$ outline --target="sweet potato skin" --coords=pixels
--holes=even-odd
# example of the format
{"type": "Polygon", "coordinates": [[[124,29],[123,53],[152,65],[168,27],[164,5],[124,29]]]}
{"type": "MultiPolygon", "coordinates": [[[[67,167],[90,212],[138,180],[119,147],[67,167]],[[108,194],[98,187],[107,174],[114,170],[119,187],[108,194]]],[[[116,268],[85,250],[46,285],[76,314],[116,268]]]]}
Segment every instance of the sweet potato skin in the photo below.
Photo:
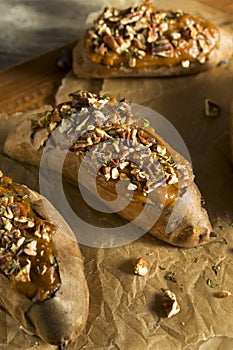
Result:
{"type": "Polygon", "coordinates": [[[25,186],[22,186],[24,193],[27,194],[33,209],[42,217],[50,220],[57,225],[57,231],[53,238],[56,249],[56,256],[59,268],[59,272],[61,280],[61,286],[54,296],[42,302],[33,302],[27,297],[19,293],[11,287],[11,281],[2,274],[0,274],[0,303],[26,330],[33,334],[38,336],[47,343],[58,345],[66,344],[75,340],[79,335],[85,326],[88,314],[89,302],[89,294],[85,277],[83,264],[78,244],[73,233],[67,224],[61,216],[47,200],[36,192],[31,190],[25,186]]]}
{"type": "Polygon", "coordinates": [[[184,68],[180,65],[172,66],[166,67],[168,66],[137,68],[125,68],[117,69],[92,62],[87,56],[87,52],[85,46],[85,36],[79,40],[73,50],[73,72],[80,78],[108,78],[131,77],[161,77],[178,76],[194,74],[207,70],[218,65],[223,60],[230,58],[233,52],[233,42],[229,33],[223,29],[219,27],[220,35],[220,40],[219,47],[212,50],[206,63],[202,64],[198,62],[192,62],[188,68],[184,68]]]}
{"type": "MultiPolygon", "coordinates": [[[[180,222],[171,232],[168,229],[169,219],[173,212],[173,206],[164,208],[159,218],[150,229],[149,233],[161,240],[173,245],[183,247],[189,248],[201,245],[210,241],[212,234],[212,228],[206,210],[202,207],[201,200],[201,195],[194,181],[194,175],[190,163],[174,150],[158,135],[154,131],[153,136],[165,145],[171,155],[178,165],[184,168],[188,176],[185,181],[180,182],[181,187],[190,189],[190,196],[189,205],[180,222]]],[[[31,122],[27,120],[22,122],[9,134],[4,146],[4,153],[16,160],[38,166],[40,157],[42,156],[43,149],[38,150],[34,148],[30,137],[31,133],[31,122]]],[[[81,160],[72,152],[68,151],[63,166],[63,174],[69,179],[77,182],[77,176],[81,160]]],[[[118,213],[130,222],[142,209],[142,203],[132,203],[118,213]]],[[[102,197],[108,201],[110,208],[113,197],[113,193],[107,182],[100,179],[99,182],[102,197]]],[[[88,190],[93,191],[91,177],[88,181],[88,168],[83,179],[79,173],[79,183],[88,188],[88,190]]],[[[54,171],[57,167],[57,158],[51,155],[48,165],[54,171]]],[[[143,229],[148,218],[145,216],[137,225],[143,229]]],[[[155,203],[157,199],[155,193],[155,203]]]]}

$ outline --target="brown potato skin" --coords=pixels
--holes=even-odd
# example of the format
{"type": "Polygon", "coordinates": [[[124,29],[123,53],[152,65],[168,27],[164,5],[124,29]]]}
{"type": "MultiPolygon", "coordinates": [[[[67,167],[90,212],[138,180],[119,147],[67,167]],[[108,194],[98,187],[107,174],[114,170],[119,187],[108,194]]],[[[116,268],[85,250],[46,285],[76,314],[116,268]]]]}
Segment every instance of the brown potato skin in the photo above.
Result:
{"type": "MultiPolygon", "coordinates": [[[[185,181],[185,185],[192,189],[190,204],[180,224],[170,233],[166,233],[166,228],[173,209],[168,207],[164,208],[160,217],[149,231],[150,234],[161,240],[173,245],[188,248],[198,246],[207,243],[211,240],[213,230],[206,211],[202,206],[201,201],[201,195],[194,181],[194,177],[190,163],[186,160],[179,153],[174,150],[158,135],[154,132],[150,131],[152,135],[165,145],[168,151],[176,162],[184,167],[188,175],[188,180],[185,181]]],[[[43,149],[39,150],[34,149],[30,138],[31,132],[31,124],[30,120],[25,120],[18,125],[7,137],[4,147],[4,153],[16,160],[38,166],[40,157],[42,156],[43,149]]],[[[68,150],[63,166],[63,174],[68,178],[74,181],[77,181],[78,170],[81,162],[78,156],[68,150]]],[[[118,213],[129,221],[142,209],[142,203],[131,203],[131,204],[118,213]]],[[[113,194],[106,181],[100,179],[100,183],[101,194],[105,200],[109,200],[109,206],[111,206],[111,201],[113,198],[113,194]]],[[[88,180],[88,168],[84,178],[79,177],[79,183],[88,188],[92,192],[91,184],[93,182],[88,180]]],[[[51,156],[48,166],[54,171],[57,167],[57,159],[51,156]]],[[[143,228],[147,218],[145,217],[138,225],[143,228]]],[[[155,193],[155,201],[158,200],[155,193]]],[[[182,185],[182,180],[179,184],[182,185]]]]}
{"type": "Polygon", "coordinates": [[[0,274],[0,304],[28,331],[50,344],[60,345],[75,341],[85,326],[88,314],[89,304],[89,294],[85,277],[83,264],[78,244],[73,233],[67,224],[61,216],[55,209],[44,197],[24,186],[22,186],[24,192],[27,194],[33,209],[42,217],[51,221],[57,226],[57,230],[53,238],[55,244],[56,254],[61,282],[60,288],[53,297],[42,302],[33,302],[27,297],[14,290],[11,285],[11,281],[2,274],[0,274]]]}
{"type": "Polygon", "coordinates": [[[87,52],[85,46],[85,35],[77,44],[73,50],[73,72],[80,78],[108,78],[131,77],[159,77],[180,76],[198,73],[209,69],[218,65],[222,60],[230,58],[233,52],[233,42],[231,36],[226,31],[219,27],[220,35],[220,43],[219,48],[212,50],[206,63],[202,64],[198,62],[192,62],[188,68],[184,68],[180,65],[172,66],[159,66],[140,68],[131,68],[117,69],[92,62],[87,56],[87,52]]]}
{"type": "MultiPolygon", "coordinates": [[[[212,239],[213,229],[206,210],[202,206],[202,196],[197,186],[194,181],[194,177],[190,163],[168,145],[161,137],[154,133],[154,136],[164,144],[169,152],[178,164],[182,164],[185,167],[189,177],[188,181],[184,180],[184,184],[191,188],[191,192],[189,205],[181,222],[171,233],[166,233],[166,228],[174,207],[165,207],[162,212],[159,218],[150,229],[149,233],[160,240],[175,246],[186,248],[196,247],[207,243],[212,239]]],[[[77,156],[73,153],[69,151],[64,163],[64,175],[73,180],[73,181],[77,181],[77,176],[80,163],[77,156]]],[[[142,204],[133,202],[118,213],[120,215],[129,221],[133,220],[135,216],[139,213],[142,208],[142,204]]],[[[111,207],[111,200],[115,199],[112,189],[107,182],[100,178],[98,182],[100,186],[98,187],[100,195],[108,202],[109,207],[111,207]]],[[[91,179],[93,175],[88,175],[88,170],[87,170],[84,178],[81,178],[79,173],[79,182],[89,190],[92,191],[92,183],[91,179]]],[[[145,216],[139,224],[139,226],[143,229],[148,218],[145,216]]],[[[158,199],[157,194],[152,193],[151,198],[156,202],[158,199]]],[[[56,160],[51,160],[50,166],[56,167],[56,160]]],[[[181,187],[183,182],[181,179],[180,183],[181,187]]]]}

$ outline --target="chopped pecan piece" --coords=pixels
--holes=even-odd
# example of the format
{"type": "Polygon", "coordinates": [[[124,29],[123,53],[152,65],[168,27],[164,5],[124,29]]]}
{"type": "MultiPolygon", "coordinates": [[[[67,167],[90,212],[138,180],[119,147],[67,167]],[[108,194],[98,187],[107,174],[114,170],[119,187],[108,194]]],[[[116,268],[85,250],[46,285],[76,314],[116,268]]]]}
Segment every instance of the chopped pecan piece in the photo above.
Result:
{"type": "Polygon", "coordinates": [[[147,274],[148,270],[147,264],[146,260],[142,257],[140,257],[137,262],[134,268],[134,270],[135,274],[141,276],[145,276],[147,274]]]}
{"type": "Polygon", "coordinates": [[[170,43],[168,39],[164,39],[160,41],[156,41],[152,46],[152,55],[156,55],[166,57],[172,57],[173,55],[173,47],[171,43],[170,43]]]}
{"type": "Polygon", "coordinates": [[[180,306],[177,301],[176,296],[174,293],[169,290],[165,290],[163,296],[163,304],[168,318],[169,318],[175,315],[180,312],[180,306]]]}
{"type": "Polygon", "coordinates": [[[105,43],[112,51],[117,52],[117,50],[118,50],[120,46],[119,45],[114,37],[109,35],[105,35],[103,39],[105,43]]]}

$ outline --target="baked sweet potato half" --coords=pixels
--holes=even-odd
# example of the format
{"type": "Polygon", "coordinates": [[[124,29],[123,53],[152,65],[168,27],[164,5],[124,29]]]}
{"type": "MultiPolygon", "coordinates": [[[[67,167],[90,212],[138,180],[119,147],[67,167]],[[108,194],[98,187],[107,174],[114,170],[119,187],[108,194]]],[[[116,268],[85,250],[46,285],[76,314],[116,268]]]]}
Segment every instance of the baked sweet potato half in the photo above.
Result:
{"type": "Polygon", "coordinates": [[[47,152],[48,160],[46,167],[56,170],[62,148],[66,147],[66,155],[61,169],[66,177],[81,184],[93,193],[97,193],[114,212],[122,216],[131,222],[136,219],[135,224],[161,240],[180,247],[194,247],[208,242],[214,234],[206,211],[203,207],[201,195],[194,181],[194,177],[190,163],[182,156],[168,145],[150,126],[146,125],[143,117],[136,116],[133,112],[130,104],[123,100],[119,102],[109,96],[101,96],[84,91],[78,91],[70,95],[73,99],[59,105],[51,111],[34,116],[21,122],[8,136],[4,145],[4,153],[10,157],[21,162],[39,165],[43,152],[47,152]],[[129,198],[128,203],[120,209],[116,209],[114,202],[117,196],[119,203],[129,198]],[[150,219],[157,216],[153,223],[150,219]]]}
{"type": "Polygon", "coordinates": [[[23,185],[15,184],[10,177],[4,176],[0,170],[0,297],[0,303],[22,326],[26,330],[33,334],[38,336],[47,343],[58,345],[58,349],[65,349],[67,345],[78,337],[85,325],[88,313],[89,295],[84,273],[83,265],[78,244],[73,233],[62,217],[48,201],[36,192],[23,185]]]}
{"type": "Polygon", "coordinates": [[[89,78],[124,77],[137,77],[156,76],[154,77],[185,75],[201,72],[215,66],[221,61],[231,57],[233,49],[232,38],[226,31],[203,19],[180,10],[156,10],[153,4],[148,0],[140,5],[122,10],[115,8],[105,8],[75,47],[73,53],[73,71],[78,77],[89,78]]]}

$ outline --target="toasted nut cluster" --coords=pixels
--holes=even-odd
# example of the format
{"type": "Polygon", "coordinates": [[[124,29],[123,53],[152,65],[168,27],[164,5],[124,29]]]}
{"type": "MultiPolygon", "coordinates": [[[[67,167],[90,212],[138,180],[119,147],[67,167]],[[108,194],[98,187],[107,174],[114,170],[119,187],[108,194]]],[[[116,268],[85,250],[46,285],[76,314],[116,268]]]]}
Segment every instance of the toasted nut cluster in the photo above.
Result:
{"type": "MultiPolygon", "coordinates": [[[[161,145],[158,140],[153,137],[145,130],[139,127],[128,125],[113,124],[103,128],[105,137],[101,141],[105,139],[114,139],[113,145],[113,149],[107,146],[105,147],[105,151],[101,160],[103,165],[100,169],[99,173],[104,176],[106,180],[126,180],[130,182],[127,189],[130,191],[137,190],[147,194],[153,191],[158,187],[164,185],[174,185],[178,183],[178,176],[176,170],[176,164],[164,145],[161,145]]],[[[99,156],[99,151],[97,147],[95,154],[97,160],[99,156]]],[[[95,162],[94,157],[92,162],[95,162]]]]}
{"type": "Polygon", "coordinates": [[[102,96],[79,90],[72,94],[72,101],[61,104],[52,111],[39,116],[37,122],[34,122],[33,127],[34,139],[36,139],[38,134],[46,130],[46,139],[39,142],[40,145],[47,141],[52,132],[55,122],[59,132],[59,145],[64,145],[78,156],[81,157],[92,149],[93,157],[91,164],[95,165],[102,164],[99,172],[107,181],[111,180],[115,181],[122,180],[129,180],[128,191],[132,191],[136,190],[141,191],[146,195],[163,185],[176,185],[178,182],[178,173],[176,169],[176,164],[166,147],[153,136],[144,126],[144,121],[136,121],[131,108],[130,104],[123,100],[119,102],[109,96],[102,96]]]}
{"type": "Polygon", "coordinates": [[[55,231],[55,226],[51,223],[38,217],[31,207],[28,197],[23,191],[22,187],[12,182],[11,178],[5,177],[0,171],[0,269],[12,282],[14,287],[21,292],[24,292],[22,284],[31,282],[33,285],[38,284],[35,288],[31,288],[32,295],[27,291],[28,287],[25,288],[25,294],[35,300],[42,300],[48,297],[57,289],[60,282],[58,282],[59,278],[58,273],[54,266],[50,262],[51,258],[50,255],[54,257],[52,237],[55,231]],[[46,283],[50,280],[50,285],[46,283]]]}
{"type": "Polygon", "coordinates": [[[145,259],[141,257],[140,257],[137,262],[134,268],[134,273],[137,275],[141,276],[145,276],[147,274],[148,270],[147,263],[145,259]]]}
{"type": "Polygon", "coordinates": [[[155,7],[150,1],[146,0],[142,5],[124,10],[119,10],[115,8],[105,8],[104,12],[99,16],[95,22],[93,27],[88,30],[86,40],[86,45],[90,59],[94,62],[108,66],[121,67],[142,67],[145,60],[145,66],[157,64],[160,65],[172,65],[181,64],[184,68],[188,68],[191,62],[196,61],[201,63],[205,63],[211,50],[219,45],[219,31],[215,26],[203,20],[180,11],[156,11],[155,7]]]}
{"type": "MultiPolygon", "coordinates": [[[[32,122],[32,130],[31,139],[35,148],[40,149],[45,145],[52,133],[57,127],[61,136],[60,142],[71,145],[71,139],[77,139],[80,137],[81,133],[87,130],[91,133],[94,128],[102,125],[107,122],[121,121],[122,123],[126,123],[131,115],[130,107],[126,102],[122,101],[119,103],[113,98],[108,95],[102,96],[81,90],[79,90],[69,95],[73,99],[59,105],[52,110],[37,115],[32,122]]],[[[90,139],[86,142],[88,143],[90,139]]]]}
{"type": "Polygon", "coordinates": [[[177,301],[176,296],[174,293],[169,290],[165,290],[163,296],[163,304],[168,318],[169,318],[175,315],[180,312],[180,306],[177,301]]]}

